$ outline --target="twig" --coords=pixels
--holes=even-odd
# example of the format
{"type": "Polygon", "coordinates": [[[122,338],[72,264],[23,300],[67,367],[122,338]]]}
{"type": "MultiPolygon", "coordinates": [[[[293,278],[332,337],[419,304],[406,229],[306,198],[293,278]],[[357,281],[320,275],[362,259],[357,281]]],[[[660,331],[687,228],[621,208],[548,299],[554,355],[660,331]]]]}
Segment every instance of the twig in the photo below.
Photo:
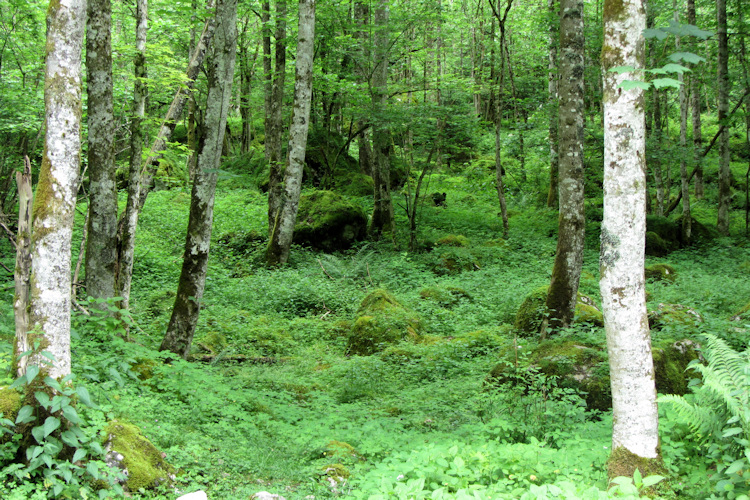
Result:
{"type": "Polygon", "coordinates": [[[9,239],[13,245],[16,250],[17,250],[17,244],[15,239],[15,235],[1,220],[0,222],[0,226],[4,229],[7,234],[9,239]]]}
{"type": "Polygon", "coordinates": [[[327,272],[322,263],[320,259],[316,259],[320,266],[323,271],[330,279],[335,281],[335,278],[334,278],[327,272]]]}
{"type": "Polygon", "coordinates": [[[14,274],[14,272],[6,266],[1,262],[0,261],[0,266],[2,266],[12,277],[14,274]]]}

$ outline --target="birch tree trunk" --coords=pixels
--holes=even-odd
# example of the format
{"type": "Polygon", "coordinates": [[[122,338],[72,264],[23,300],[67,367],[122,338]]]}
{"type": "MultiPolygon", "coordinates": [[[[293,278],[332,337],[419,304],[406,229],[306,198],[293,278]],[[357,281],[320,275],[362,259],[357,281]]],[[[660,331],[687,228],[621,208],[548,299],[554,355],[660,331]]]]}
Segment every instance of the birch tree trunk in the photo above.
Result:
{"type": "Polygon", "coordinates": [[[555,329],[567,327],[573,320],[583,260],[585,221],[584,204],[583,146],[584,104],[584,59],[583,0],[560,0],[560,39],[559,122],[558,126],[560,158],[559,163],[559,225],[556,255],[546,305],[550,312],[549,326],[555,329]]]}
{"type": "Polygon", "coordinates": [[[375,117],[372,134],[373,148],[373,158],[372,175],[374,183],[374,205],[372,218],[369,230],[371,234],[376,235],[393,230],[393,222],[394,216],[390,190],[390,134],[383,115],[386,111],[388,95],[389,47],[388,26],[388,0],[379,0],[374,10],[374,44],[375,66],[373,70],[371,98],[375,117]]]}
{"type": "Polygon", "coordinates": [[[15,287],[14,308],[16,338],[15,353],[17,361],[17,372],[19,376],[25,373],[28,357],[21,357],[17,355],[30,350],[26,333],[29,329],[29,311],[31,259],[31,232],[32,216],[31,212],[33,199],[31,166],[29,158],[25,156],[25,166],[23,172],[16,172],[19,210],[18,227],[16,242],[16,258],[14,274],[15,287]]]}
{"type": "MultiPolygon", "coordinates": [[[[658,458],[658,422],[653,362],[645,301],[644,260],[646,185],[644,98],[641,89],[624,90],[618,87],[624,80],[636,80],[638,72],[617,74],[608,70],[620,66],[630,66],[638,70],[644,66],[644,42],[645,14],[643,0],[604,0],[604,39],[601,59],[604,85],[604,214],[602,224],[600,265],[601,279],[600,284],[609,358],[614,420],[613,425],[612,454],[609,463],[609,475],[632,475],[634,467],[658,458]]],[[[644,477],[650,472],[641,468],[644,477]]]]}
{"type": "Polygon", "coordinates": [[[85,272],[86,294],[97,299],[106,299],[115,297],[115,278],[117,226],[117,199],[114,156],[114,132],[112,64],[111,45],[111,0],[88,0],[86,43],[88,141],[89,201],[88,233],[86,245],[85,272]]]}
{"type": "Polygon", "coordinates": [[[717,16],[718,50],[717,72],[718,86],[718,125],[727,125],[722,130],[720,137],[720,145],[719,194],[717,224],[717,229],[721,234],[729,235],[729,208],[731,197],[731,191],[730,178],[731,180],[729,141],[729,128],[727,122],[729,113],[728,41],[726,0],[716,0],[717,16]]]}
{"type": "MultiPolygon", "coordinates": [[[[177,91],[173,100],[145,161],[141,163],[142,167],[134,167],[132,163],[128,187],[128,195],[125,211],[118,224],[118,246],[117,271],[118,291],[126,306],[129,301],[135,244],[135,236],[139,215],[145,203],[155,171],[166,147],[166,143],[172,133],[183,110],[189,94],[193,87],[214,33],[216,19],[212,17],[206,23],[187,68],[185,85],[177,91]]],[[[145,47],[146,13],[146,3],[139,17],[137,30],[143,30],[143,37],[145,47]]],[[[145,62],[143,68],[143,78],[145,78],[145,62]]],[[[213,6],[213,0],[209,0],[209,6],[213,6]]],[[[135,99],[142,98],[136,93],[135,99]]],[[[145,59],[145,48],[142,53],[145,59]]],[[[131,157],[131,162],[136,160],[131,157]]],[[[138,105],[135,100],[134,106],[138,105]]]]}
{"type": "MultiPolygon", "coordinates": [[[[286,69],[286,25],[287,7],[286,0],[276,0],[276,22],[275,45],[274,49],[275,63],[271,84],[265,88],[271,92],[270,98],[267,102],[265,129],[265,151],[269,166],[268,211],[269,235],[270,239],[280,215],[280,211],[283,187],[281,181],[284,174],[284,165],[282,153],[283,109],[284,88],[286,69]]],[[[270,57],[270,38],[267,43],[270,57]]],[[[270,69],[270,58],[268,62],[270,69]]]]}
{"type": "Polygon", "coordinates": [[[27,364],[47,365],[40,351],[48,351],[56,359],[46,370],[48,375],[54,378],[64,377],[71,371],[70,344],[70,330],[71,242],[80,164],[81,142],[81,56],[86,15],[85,0],[60,0],[50,4],[47,14],[47,44],[45,90],[45,142],[41,168],[32,210],[32,263],[30,281],[29,329],[18,339],[17,346],[33,346],[36,340],[40,342],[40,350],[32,353],[27,364]]]}
{"type": "Polygon", "coordinates": [[[183,263],[172,315],[160,351],[168,350],[186,359],[189,353],[197,322],[204,290],[212,229],[215,192],[232,92],[232,86],[236,54],[237,30],[236,24],[237,10],[237,0],[218,0],[216,6],[216,31],[207,69],[208,87],[205,118],[199,146],[196,175],[192,189],[190,210],[183,263]]]}
{"type": "Polygon", "coordinates": [[[298,210],[307,141],[312,94],[312,77],[315,24],[315,0],[299,0],[299,19],[294,104],[293,116],[289,134],[287,167],[284,178],[283,193],[279,209],[279,217],[271,236],[267,253],[267,262],[271,265],[279,265],[287,262],[292,241],[294,227],[298,210]]]}

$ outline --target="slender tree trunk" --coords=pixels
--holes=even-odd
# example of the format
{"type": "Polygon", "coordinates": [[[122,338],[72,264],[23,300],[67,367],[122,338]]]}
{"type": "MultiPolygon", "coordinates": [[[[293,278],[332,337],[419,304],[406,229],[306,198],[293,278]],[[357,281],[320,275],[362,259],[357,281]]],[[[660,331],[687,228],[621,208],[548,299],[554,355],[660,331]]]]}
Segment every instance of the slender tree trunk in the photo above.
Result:
{"type": "Polygon", "coordinates": [[[585,108],[584,101],[584,59],[583,0],[560,0],[560,35],[559,132],[560,159],[559,164],[559,223],[557,249],[546,305],[550,312],[549,326],[555,329],[569,326],[573,320],[583,260],[585,221],[584,205],[583,132],[585,108]]]}
{"type": "Polygon", "coordinates": [[[30,349],[29,340],[27,333],[29,329],[30,274],[31,270],[31,252],[32,204],[33,200],[31,164],[29,158],[25,156],[25,167],[23,172],[16,172],[19,210],[18,229],[16,240],[16,262],[14,275],[15,281],[14,313],[15,319],[16,343],[14,354],[16,358],[17,375],[21,376],[25,373],[28,360],[28,357],[19,357],[18,355],[30,349]]]}
{"type": "Polygon", "coordinates": [[[270,171],[268,197],[268,210],[269,238],[272,233],[280,215],[281,200],[283,195],[283,187],[281,183],[284,172],[284,163],[282,154],[283,108],[283,101],[286,66],[286,25],[287,7],[286,0],[276,0],[276,22],[275,45],[274,49],[275,63],[271,88],[271,97],[269,103],[269,113],[266,117],[266,137],[265,141],[266,151],[270,171]]]}
{"type": "Polygon", "coordinates": [[[253,137],[252,114],[252,107],[250,102],[255,65],[258,53],[257,46],[250,60],[248,53],[248,44],[247,37],[248,23],[245,24],[241,38],[240,55],[240,77],[241,81],[240,94],[240,112],[242,124],[241,147],[241,151],[244,155],[250,151],[250,147],[253,137]]]}
{"type": "Polygon", "coordinates": [[[654,89],[652,90],[654,109],[654,126],[653,130],[654,138],[654,155],[651,159],[655,184],[656,184],[656,215],[664,216],[665,200],[665,186],[661,158],[662,150],[661,146],[662,140],[662,126],[663,122],[661,108],[661,91],[654,89]]]}
{"type": "Polygon", "coordinates": [[[284,179],[283,195],[279,209],[280,216],[271,236],[267,253],[267,262],[271,265],[279,265],[287,262],[291,246],[299,203],[309,124],[309,119],[312,96],[312,73],[314,46],[315,18],[315,0],[299,0],[299,20],[293,120],[290,129],[288,149],[288,163],[284,179]]]}
{"type": "MultiPolygon", "coordinates": [[[[680,115],[680,171],[682,202],[683,207],[681,224],[682,228],[682,236],[686,243],[690,241],[691,237],[691,217],[689,187],[687,164],[688,151],[687,146],[687,133],[688,101],[684,79],[684,75],[681,72],[678,76],[680,84],[679,93],[680,115]]],[[[674,18],[675,22],[679,23],[679,17],[676,0],[673,0],[674,18]]],[[[676,39],[676,49],[679,53],[681,49],[681,41],[679,35],[676,39]]]]}
{"type": "MultiPolygon", "coordinates": [[[[368,35],[366,29],[370,22],[370,16],[369,3],[358,0],[354,6],[354,16],[357,27],[356,32],[356,37],[359,42],[359,47],[357,53],[360,70],[358,75],[358,79],[361,84],[366,84],[369,77],[368,62],[371,61],[371,54],[368,48],[368,35]]],[[[360,171],[367,175],[373,175],[373,155],[372,148],[369,137],[365,130],[366,120],[359,120],[357,124],[358,128],[364,131],[358,135],[359,165],[360,171]]]]}
{"type": "MultiPolygon", "coordinates": [[[[125,211],[120,220],[118,229],[119,249],[117,262],[119,290],[124,304],[128,304],[132,275],[136,231],[139,215],[145,203],[156,169],[166,147],[167,140],[171,135],[184,108],[189,93],[192,89],[215,30],[215,20],[212,16],[206,23],[192,56],[186,72],[185,86],[178,89],[146,159],[138,169],[136,176],[131,162],[131,172],[128,187],[128,195],[125,211]]],[[[145,4],[139,17],[137,30],[143,30],[145,39],[146,21],[140,16],[146,16],[145,4]]],[[[213,7],[213,0],[209,0],[209,8],[213,7]]],[[[133,106],[138,106],[137,99],[133,106]]],[[[136,92],[135,99],[140,98],[136,92]]],[[[145,54],[145,50],[137,53],[145,54]]],[[[145,76],[145,63],[143,69],[145,76]]]]}
{"type": "Polygon", "coordinates": [[[45,95],[45,126],[46,132],[42,162],[32,212],[32,232],[31,236],[32,260],[30,283],[29,329],[17,341],[17,349],[40,342],[40,350],[31,355],[27,363],[47,367],[40,351],[50,352],[54,357],[54,362],[45,369],[50,377],[57,378],[67,376],[71,371],[70,336],[71,243],[81,154],[81,56],[86,15],[85,1],[81,0],[62,0],[51,3],[47,12],[47,41],[45,95]]]}
{"type": "MultiPolygon", "coordinates": [[[[200,111],[196,101],[195,96],[192,92],[188,99],[187,130],[187,146],[189,151],[186,164],[188,173],[188,183],[191,187],[195,179],[195,175],[197,163],[198,135],[198,118],[200,111]]],[[[195,13],[198,7],[197,0],[191,0],[191,6],[193,13],[191,20],[190,39],[188,57],[188,62],[195,49],[196,43],[196,32],[194,24],[196,17],[195,13]]]]}
{"type": "Polygon", "coordinates": [[[370,233],[374,235],[392,231],[394,214],[390,191],[390,133],[382,115],[386,112],[388,93],[388,72],[389,68],[388,31],[388,0],[379,0],[374,11],[374,66],[372,81],[372,103],[376,120],[373,124],[373,163],[374,203],[373,214],[370,226],[370,233]]]}
{"type": "MultiPolygon", "coordinates": [[[[725,125],[728,119],[729,102],[728,47],[726,0],[716,0],[717,16],[718,48],[717,74],[718,84],[718,121],[720,125],[725,125]]],[[[731,197],[731,180],[729,138],[729,126],[723,129],[720,139],[719,197],[717,223],[717,230],[724,235],[729,235],[729,212],[731,197]]]]}
{"type": "Polygon", "coordinates": [[[88,0],[87,7],[88,15],[86,41],[87,92],[88,98],[88,169],[90,181],[89,186],[89,221],[85,265],[85,278],[87,295],[97,299],[113,298],[115,294],[115,277],[117,225],[117,199],[114,156],[114,132],[112,62],[111,49],[111,0],[88,0]]]}
{"type": "Polygon", "coordinates": [[[207,64],[208,92],[206,106],[206,115],[201,135],[195,181],[192,188],[191,203],[183,264],[172,315],[160,350],[168,350],[185,358],[189,353],[196,326],[205,285],[213,218],[213,210],[218,168],[220,163],[228,114],[230,107],[236,53],[237,31],[236,25],[237,9],[237,0],[218,0],[216,6],[217,27],[209,64],[207,64]]]}
{"type": "MultiPolygon", "coordinates": [[[[700,82],[697,74],[690,75],[690,95],[692,119],[693,157],[696,171],[695,176],[695,185],[694,189],[696,199],[702,199],[704,195],[704,191],[702,161],[702,142],[700,82]]],[[[695,0],[687,0],[687,20],[689,24],[695,25],[696,21],[695,4],[695,0]]],[[[697,54],[697,44],[693,42],[693,52],[697,54]]]]}
{"type": "Polygon", "coordinates": [[[556,5],[556,0],[548,0],[549,30],[548,48],[549,52],[548,67],[548,91],[549,123],[548,136],[550,159],[550,184],[547,199],[547,207],[553,207],[557,205],[558,189],[558,171],[559,167],[558,144],[558,77],[557,73],[558,57],[558,21],[556,5]]]}
{"type": "Polygon", "coordinates": [[[137,199],[139,188],[139,181],[142,158],[144,136],[142,126],[145,115],[147,92],[147,86],[145,80],[147,76],[146,65],[146,44],[148,24],[147,18],[148,8],[147,0],[136,0],[136,53],[134,59],[134,74],[135,78],[133,100],[133,114],[130,127],[131,133],[130,143],[131,151],[129,170],[128,201],[120,224],[123,229],[118,231],[120,236],[117,247],[118,255],[115,272],[117,290],[118,296],[122,297],[121,308],[128,309],[131,284],[135,241],[134,235],[138,214],[137,207],[134,203],[137,199]],[[124,229],[132,227],[132,231],[124,229]]]}
{"type": "MultiPolygon", "coordinates": [[[[609,464],[609,475],[632,475],[636,466],[644,462],[637,458],[659,459],[658,419],[652,355],[645,301],[644,254],[646,186],[644,98],[642,89],[625,90],[618,87],[623,80],[636,80],[638,73],[613,73],[609,69],[620,66],[643,68],[645,15],[643,0],[604,0],[604,39],[602,53],[602,67],[604,83],[605,156],[604,161],[604,215],[602,224],[600,265],[601,279],[600,284],[609,358],[614,417],[612,448],[609,464]]],[[[644,477],[651,471],[643,471],[644,477]]]]}

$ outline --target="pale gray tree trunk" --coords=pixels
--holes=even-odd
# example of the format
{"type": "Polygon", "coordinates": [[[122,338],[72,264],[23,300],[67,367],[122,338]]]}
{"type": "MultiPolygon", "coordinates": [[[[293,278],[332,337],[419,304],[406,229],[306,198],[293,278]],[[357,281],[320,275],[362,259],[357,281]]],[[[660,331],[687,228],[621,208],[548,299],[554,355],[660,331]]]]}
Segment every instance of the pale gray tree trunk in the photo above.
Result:
{"type": "Polygon", "coordinates": [[[583,146],[584,106],[584,61],[583,0],[560,0],[560,66],[558,123],[559,149],[559,224],[556,256],[546,305],[550,312],[549,326],[555,329],[567,327],[573,320],[583,259],[585,223],[584,204],[583,146]]]}
{"type": "Polygon", "coordinates": [[[114,298],[115,294],[115,278],[117,226],[117,199],[114,154],[114,131],[112,63],[111,40],[111,0],[88,0],[87,7],[86,56],[88,106],[87,110],[88,128],[89,213],[85,265],[86,294],[96,299],[114,298]]]}
{"type": "MultiPolygon", "coordinates": [[[[614,420],[610,472],[627,469],[627,459],[635,456],[650,459],[658,459],[658,420],[649,328],[646,312],[644,267],[646,186],[644,98],[641,89],[624,90],[618,86],[625,80],[639,79],[638,72],[618,74],[608,70],[620,66],[630,66],[637,69],[643,68],[645,15],[643,0],[604,0],[604,39],[602,53],[602,65],[604,88],[604,215],[602,223],[600,268],[601,276],[600,284],[609,358],[614,420]]],[[[630,461],[631,470],[621,475],[632,475],[635,461],[630,461]]]]}
{"type": "MultiPolygon", "coordinates": [[[[136,167],[131,163],[126,208],[118,224],[118,247],[117,270],[118,292],[123,299],[123,304],[128,305],[131,284],[135,244],[135,236],[139,215],[145,203],[155,173],[168,141],[182,113],[189,94],[193,87],[214,33],[216,19],[212,17],[207,21],[188,65],[184,85],[177,91],[163,122],[149,152],[147,159],[141,163],[141,167],[136,167]]],[[[145,45],[146,15],[146,3],[138,17],[138,30],[143,30],[143,39],[145,45]]],[[[142,75],[145,79],[145,62],[142,75]]],[[[136,94],[135,99],[145,98],[136,94]]],[[[213,5],[213,0],[209,0],[209,7],[213,5]]],[[[145,60],[145,47],[142,52],[145,60]]],[[[131,162],[137,160],[131,156],[131,162]]],[[[134,106],[140,105],[135,101],[134,106]]],[[[136,158],[140,160],[141,154],[136,158]]]]}
{"type": "Polygon", "coordinates": [[[14,307],[16,339],[15,353],[17,360],[17,372],[19,376],[25,373],[28,357],[21,357],[17,355],[30,349],[27,335],[29,323],[29,304],[31,261],[31,246],[32,204],[33,200],[31,164],[27,155],[25,161],[25,167],[23,172],[16,172],[19,210],[18,227],[16,242],[16,258],[14,274],[15,288],[14,307]]]}
{"type": "MultiPolygon", "coordinates": [[[[282,153],[283,109],[284,88],[286,69],[286,32],[287,0],[276,0],[275,6],[276,24],[274,55],[275,61],[272,79],[270,85],[267,80],[266,89],[270,91],[270,99],[266,100],[265,142],[265,151],[269,166],[268,211],[269,239],[279,218],[283,194],[282,178],[284,174],[284,162],[282,153]]],[[[270,37],[268,42],[264,42],[264,50],[268,46],[269,54],[267,58],[270,69],[270,37]]]]}
{"type": "Polygon", "coordinates": [[[374,27],[374,64],[371,91],[372,106],[376,117],[372,128],[373,156],[372,175],[374,183],[374,204],[372,217],[369,230],[371,234],[376,235],[393,230],[393,224],[394,214],[390,191],[390,132],[382,116],[386,111],[388,96],[389,50],[388,21],[388,0],[378,0],[373,13],[374,27]]]}
{"type": "Polygon", "coordinates": [[[727,126],[723,128],[720,137],[720,145],[719,194],[717,225],[718,231],[725,235],[729,235],[729,208],[731,197],[731,181],[729,139],[729,128],[726,122],[729,118],[729,89],[727,17],[726,0],[716,0],[717,16],[718,51],[717,71],[718,87],[718,124],[727,126]]]}
{"type": "Polygon", "coordinates": [[[307,141],[312,94],[312,78],[315,25],[315,0],[300,0],[299,7],[298,42],[297,46],[294,108],[288,143],[288,156],[278,220],[271,235],[267,253],[267,262],[271,265],[279,265],[287,262],[292,241],[294,227],[298,210],[307,141]]]}
{"type": "MultiPolygon", "coordinates": [[[[61,0],[51,3],[47,13],[47,40],[45,94],[45,137],[43,157],[32,212],[32,262],[30,282],[29,329],[17,342],[17,349],[32,345],[39,340],[41,350],[51,353],[56,361],[46,369],[50,377],[59,378],[70,373],[71,242],[80,165],[81,143],[81,56],[86,15],[85,0],[61,0]]],[[[46,361],[39,352],[34,352],[27,363],[45,366],[46,361]]]]}
{"type": "MultiPolygon", "coordinates": [[[[687,169],[687,159],[688,155],[687,142],[688,97],[684,80],[684,75],[680,72],[678,79],[680,83],[679,92],[680,116],[680,170],[682,205],[682,219],[681,221],[683,237],[687,243],[691,238],[691,217],[689,187],[690,184],[687,169]]],[[[679,24],[679,17],[676,0],[673,0],[674,20],[679,24]]],[[[681,51],[681,41],[679,35],[675,40],[677,52],[681,51]]]]}
{"type": "Polygon", "coordinates": [[[237,32],[236,22],[237,12],[237,0],[218,0],[216,4],[216,30],[207,69],[208,87],[205,118],[202,127],[195,180],[192,187],[191,203],[183,263],[172,315],[160,350],[168,350],[185,358],[189,353],[197,322],[204,290],[212,229],[215,192],[231,98],[236,54],[237,32]]]}
{"type": "Polygon", "coordinates": [[[558,172],[559,166],[558,143],[558,73],[557,69],[558,61],[558,46],[559,42],[557,20],[557,0],[548,0],[549,30],[548,51],[548,90],[549,120],[548,136],[550,160],[550,183],[547,200],[547,207],[553,207],[557,205],[558,191],[558,172]]]}
{"type": "MultiPolygon", "coordinates": [[[[696,199],[702,199],[704,195],[704,191],[702,161],[703,157],[702,152],[702,141],[700,81],[697,74],[693,73],[690,78],[690,95],[692,118],[693,157],[695,164],[695,181],[694,192],[696,199]]],[[[687,20],[689,24],[695,25],[696,21],[695,0],[687,0],[687,20]]],[[[693,52],[697,54],[697,43],[693,43],[693,52]]]]}

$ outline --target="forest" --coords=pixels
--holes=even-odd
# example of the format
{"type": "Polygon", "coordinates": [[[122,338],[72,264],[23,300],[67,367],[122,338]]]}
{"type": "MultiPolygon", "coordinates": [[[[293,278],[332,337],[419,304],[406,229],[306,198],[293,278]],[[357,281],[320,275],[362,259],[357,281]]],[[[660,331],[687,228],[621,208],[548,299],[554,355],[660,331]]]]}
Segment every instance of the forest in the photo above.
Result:
{"type": "Polygon", "coordinates": [[[750,62],[746,50],[750,4],[741,0],[313,0],[1,0],[0,22],[0,498],[14,500],[117,498],[202,500],[233,499],[744,499],[750,498],[750,62]]]}

